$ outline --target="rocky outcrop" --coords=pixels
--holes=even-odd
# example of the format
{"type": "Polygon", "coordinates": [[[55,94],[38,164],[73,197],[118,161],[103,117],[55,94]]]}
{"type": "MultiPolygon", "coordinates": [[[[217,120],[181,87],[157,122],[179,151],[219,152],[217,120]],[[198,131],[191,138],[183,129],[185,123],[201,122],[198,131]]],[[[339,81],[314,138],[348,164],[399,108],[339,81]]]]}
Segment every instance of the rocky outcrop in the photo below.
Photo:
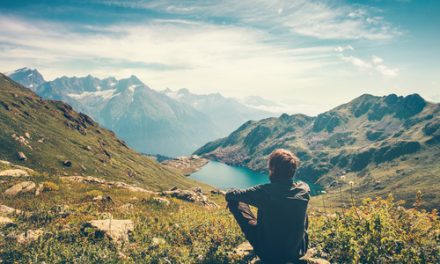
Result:
{"type": "Polygon", "coordinates": [[[169,191],[164,191],[160,193],[163,196],[167,196],[171,197],[190,202],[198,203],[208,207],[218,207],[218,205],[214,203],[209,201],[207,197],[203,194],[201,190],[181,190],[177,188],[169,191]]]}
{"type": "Polygon", "coordinates": [[[333,132],[334,129],[342,123],[341,118],[337,113],[327,112],[317,116],[313,124],[313,131],[316,132],[320,132],[324,130],[328,132],[333,132]]]}
{"type": "Polygon", "coordinates": [[[72,182],[76,182],[90,184],[96,184],[110,188],[120,188],[135,192],[142,192],[147,193],[156,194],[156,192],[151,191],[135,186],[123,182],[115,181],[107,181],[103,179],[90,176],[69,176],[67,177],[61,177],[61,180],[72,182]]]}
{"type": "Polygon", "coordinates": [[[26,177],[30,176],[29,172],[25,170],[21,169],[10,169],[6,170],[0,171],[0,176],[20,177],[26,177]]]}
{"type": "Polygon", "coordinates": [[[17,184],[11,187],[4,192],[5,195],[10,196],[15,196],[22,193],[26,193],[34,191],[36,187],[36,185],[34,182],[30,181],[26,181],[17,184]]]}

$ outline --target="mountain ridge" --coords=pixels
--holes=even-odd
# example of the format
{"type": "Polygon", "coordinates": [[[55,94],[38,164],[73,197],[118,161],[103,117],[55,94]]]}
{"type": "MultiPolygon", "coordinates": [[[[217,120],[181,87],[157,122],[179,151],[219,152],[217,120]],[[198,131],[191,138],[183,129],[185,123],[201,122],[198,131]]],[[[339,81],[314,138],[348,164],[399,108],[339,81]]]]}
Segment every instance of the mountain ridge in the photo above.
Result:
{"type": "MultiPolygon", "coordinates": [[[[341,185],[341,175],[357,183],[356,192],[367,194],[383,194],[388,191],[397,191],[396,186],[403,190],[419,188],[432,198],[431,206],[440,204],[440,198],[429,185],[434,184],[440,172],[439,160],[440,146],[440,104],[427,102],[418,94],[399,96],[392,94],[382,97],[364,94],[347,103],[313,117],[299,114],[291,115],[284,114],[277,118],[269,118],[258,121],[246,122],[227,137],[208,143],[193,153],[212,159],[221,161],[233,165],[244,166],[254,170],[267,172],[266,161],[270,152],[277,148],[284,148],[294,151],[302,161],[297,177],[319,184],[326,189],[331,189],[341,185]]],[[[397,197],[413,201],[415,196],[411,197],[409,193],[397,197]]]]}

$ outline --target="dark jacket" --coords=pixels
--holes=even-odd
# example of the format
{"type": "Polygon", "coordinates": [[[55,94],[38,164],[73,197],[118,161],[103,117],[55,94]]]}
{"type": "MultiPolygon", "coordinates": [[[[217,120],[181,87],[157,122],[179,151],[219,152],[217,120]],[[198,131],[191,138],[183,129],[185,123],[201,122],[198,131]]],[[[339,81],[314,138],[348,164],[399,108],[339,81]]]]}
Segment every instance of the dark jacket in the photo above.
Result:
{"type": "Polygon", "coordinates": [[[257,225],[257,242],[253,246],[258,256],[266,263],[275,263],[296,262],[307,250],[308,243],[307,228],[307,207],[310,197],[310,189],[308,185],[302,182],[293,183],[293,180],[272,180],[272,183],[260,185],[244,190],[235,190],[229,191],[226,195],[227,202],[243,202],[258,208],[257,225]]]}

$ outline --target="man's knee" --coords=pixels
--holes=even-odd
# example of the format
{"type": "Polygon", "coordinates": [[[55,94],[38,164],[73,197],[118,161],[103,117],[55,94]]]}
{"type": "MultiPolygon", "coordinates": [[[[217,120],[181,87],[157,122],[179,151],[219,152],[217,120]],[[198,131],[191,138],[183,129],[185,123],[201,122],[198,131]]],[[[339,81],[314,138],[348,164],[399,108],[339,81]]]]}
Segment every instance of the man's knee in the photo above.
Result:
{"type": "Polygon", "coordinates": [[[239,202],[235,201],[227,201],[227,208],[230,210],[234,210],[235,208],[235,210],[239,208],[239,202]]]}

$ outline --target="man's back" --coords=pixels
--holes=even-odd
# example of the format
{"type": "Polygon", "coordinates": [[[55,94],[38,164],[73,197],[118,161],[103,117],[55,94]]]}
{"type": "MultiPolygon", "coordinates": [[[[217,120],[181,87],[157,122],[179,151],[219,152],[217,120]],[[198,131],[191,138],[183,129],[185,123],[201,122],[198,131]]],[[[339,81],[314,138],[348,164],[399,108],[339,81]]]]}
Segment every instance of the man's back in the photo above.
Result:
{"type": "Polygon", "coordinates": [[[309,199],[309,187],[304,183],[292,183],[292,179],[274,181],[269,184],[260,185],[246,190],[239,190],[228,192],[226,196],[227,202],[241,202],[258,207],[258,217],[256,222],[255,235],[255,239],[250,240],[257,254],[264,262],[271,263],[283,263],[295,261],[304,254],[307,249],[307,216],[306,212],[309,199]]]}

